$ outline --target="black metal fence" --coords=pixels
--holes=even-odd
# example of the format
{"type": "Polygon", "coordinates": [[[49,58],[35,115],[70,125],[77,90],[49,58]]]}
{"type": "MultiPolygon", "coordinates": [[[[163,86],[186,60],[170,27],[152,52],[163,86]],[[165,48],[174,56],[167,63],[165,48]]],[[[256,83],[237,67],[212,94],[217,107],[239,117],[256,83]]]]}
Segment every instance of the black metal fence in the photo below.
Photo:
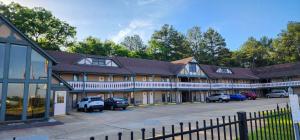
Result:
{"type": "MultiPolygon", "coordinates": [[[[130,140],[140,139],[145,140],[232,140],[236,139],[243,140],[294,140],[294,130],[292,121],[292,117],[290,108],[288,105],[282,109],[277,106],[277,109],[271,110],[262,111],[251,113],[241,112],[237,112],[237,115],[230,116],[207,120],[199,121],[192,123],[190,122],[186,124],[180,122],[178,126],[173,125],[166,127],[164,126],[160,129],[154,129],[156,128],[148,129],[142,128],[140,132],[136,132],[132,131],[127,133],[121,133],[121,132],[114,136],[105,136],[104,139],[107,140],[112,139],[125,140],[129,139],[130,140]]],[[[96,140],[95,137],[90,137],[90,140],[96,140]]]]}

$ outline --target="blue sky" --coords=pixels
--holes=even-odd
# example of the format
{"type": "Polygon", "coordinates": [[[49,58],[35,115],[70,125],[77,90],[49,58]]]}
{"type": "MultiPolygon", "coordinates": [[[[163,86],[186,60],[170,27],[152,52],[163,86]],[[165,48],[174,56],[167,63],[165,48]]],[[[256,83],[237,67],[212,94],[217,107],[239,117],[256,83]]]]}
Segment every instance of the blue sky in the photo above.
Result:
{"type": "Polygon", "coordinates": [[[185,34],[188,29],[194,26],[200,26],[203,32],[210,27],[216,29],[225,38],[228,48],[235,51],[248,37],[253,36],[259,39],[261,36],[276,37],[281,30],[286,28],[287,21],[300,21],[300,0],[62,0],[0,0],[6,3],[13,1],[29,7],[43,7],[53,12],[55,16],[69,23],[77,28],[77,40],[81,40],[88,36],[94,36],[103,40],[110,39],[119,42],[127,35],[139,34],[146,44],[154,30],[159,30],[164,23],[173,25],[176,29],[185,34]]]}

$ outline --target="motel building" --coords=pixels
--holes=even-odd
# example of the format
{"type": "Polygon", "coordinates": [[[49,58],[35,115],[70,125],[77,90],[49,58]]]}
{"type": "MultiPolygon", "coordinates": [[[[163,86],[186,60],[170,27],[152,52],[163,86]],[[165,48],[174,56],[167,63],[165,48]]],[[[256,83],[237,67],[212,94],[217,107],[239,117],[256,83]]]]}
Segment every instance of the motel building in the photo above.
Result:
{"type": "Polygon", "coordinates": [[[245,68],[234,68],[200,64],[192,57],[187,58],[171,62],[113,56],[112,57],[88,55],[83,54],[53,51],[44,51],[34,42],[29,39],[6,19],[0,16],[0,119],[0,123],[20,122],[35,120],[45,120],[54,115],[64,115],[76,108],[76,104],[84,97],[89,96],[100,96],[104,99],[111,97],[122,97],[128,99],[131,105],[192,102],[205,102],[205,98],[211,94],[221,92],[230,94],[245,91],[253,91],[262,96],[274,89],[287,89],[289,86],[293,88],[294,93],[300,94],[300,62],[275,65],[253,69],[245,68]]]}

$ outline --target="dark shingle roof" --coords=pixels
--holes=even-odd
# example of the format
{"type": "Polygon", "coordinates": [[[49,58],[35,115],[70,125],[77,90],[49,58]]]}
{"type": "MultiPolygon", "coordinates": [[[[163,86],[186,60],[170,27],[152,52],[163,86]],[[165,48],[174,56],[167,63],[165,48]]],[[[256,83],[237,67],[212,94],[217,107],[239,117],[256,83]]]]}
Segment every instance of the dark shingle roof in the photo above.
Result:
{"type": "Polygon", "coordinates": [[[256,75],[260,78],[273,78],[284,77],[299,76],[300,74],[300,62],[297,62],[293,63],[289,63],[274,65],[263,67],[256,68],[252,70],[255,75],[256,75]]]}
{"type": "Polygon", "coordinates": [[[81,54],[75,53],[71,53],[55,51],[46,51],[59,62],[57,65],[53,66],[53,71],[56,72],[70,72],[77,73],[81,72],[92,73],[114,74],[130,74],[132,73],[125,68],[121,66],[119,67],[112,67],[100,66],[82,65],[78,65],[77,62],[82,59],[86,57],[86,56],[81,54]]]}
{"type": "Polygon", "coordinates": [[[144,74],[163,75],[167,76],[176,75],[173,70],[174,70],[179,66],[169,62],[163,61],[152,60],[135,58],[119,57],[113,57],[116,58],[119,62],[121,64],[133,73],[136,74],[144,74]]]}
{"type": "MultiPolygon", "coordinates": [[[[92,55],[86,55],[75,53],[62,52],[54,51],[47,51],[48,55],[49,54],[58,61],[58,64],[53,67],[54,72],[70,72],[77,73],[82,72],[91,73],[114,74],[129,74],[152,75],[156,75],[175,76],[183,69],[185,65],[193,59],[192,57],[187,58],[180,60],[171,62],[152,60],[135,58],[119,57],[115,56],[111,57],[103,57],[92,55]],[[119,67],[93,66],[89,65],[81,65],[77,64],[78,61],[87,57],[96,57],[110,59],[119,65],[119,67]]],[[[244,68],[240,68],[232,67],[234,68],[229,68],[232,72],[232,74],[228,74],[216,73],[217,69],[223,67],[213,65],[209,65],[199,64],[200,68],[207,74],[207,76],[213,79],[221,78],[230,79],[249,79],[254,80],[262,78],[266,78],[281,77],[289,76],[300,75],[300,62],[295,63],[290,63],[270,66],[257,68],[253,69],[244,68]]]]}
{"type": "Polygon", "coordinates": [[[216,70],[223,67],[212,65],[201,65],[200,63],[200,67],[208,76],[209,77],[213,79],[223,78],[228,79],[251,79],[253,80],[258,79],[260,78],[253,74],[253,73],[250,69],[244,68],[227,68],[230,69],[232,72],[232,74],[227,74],[217,73],[216,70]]]}

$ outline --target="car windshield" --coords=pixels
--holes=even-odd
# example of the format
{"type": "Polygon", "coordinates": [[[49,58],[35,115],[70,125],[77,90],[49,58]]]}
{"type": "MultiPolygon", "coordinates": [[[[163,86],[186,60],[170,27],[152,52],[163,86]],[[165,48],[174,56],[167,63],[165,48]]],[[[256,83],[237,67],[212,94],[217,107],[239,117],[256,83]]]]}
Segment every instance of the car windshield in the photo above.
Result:
{"type": "Polygon", "coordinates": [[[102,98],[100,97],[94,97],[90,99],[92,100],[90,101],[102,101],[102,98]]]}

